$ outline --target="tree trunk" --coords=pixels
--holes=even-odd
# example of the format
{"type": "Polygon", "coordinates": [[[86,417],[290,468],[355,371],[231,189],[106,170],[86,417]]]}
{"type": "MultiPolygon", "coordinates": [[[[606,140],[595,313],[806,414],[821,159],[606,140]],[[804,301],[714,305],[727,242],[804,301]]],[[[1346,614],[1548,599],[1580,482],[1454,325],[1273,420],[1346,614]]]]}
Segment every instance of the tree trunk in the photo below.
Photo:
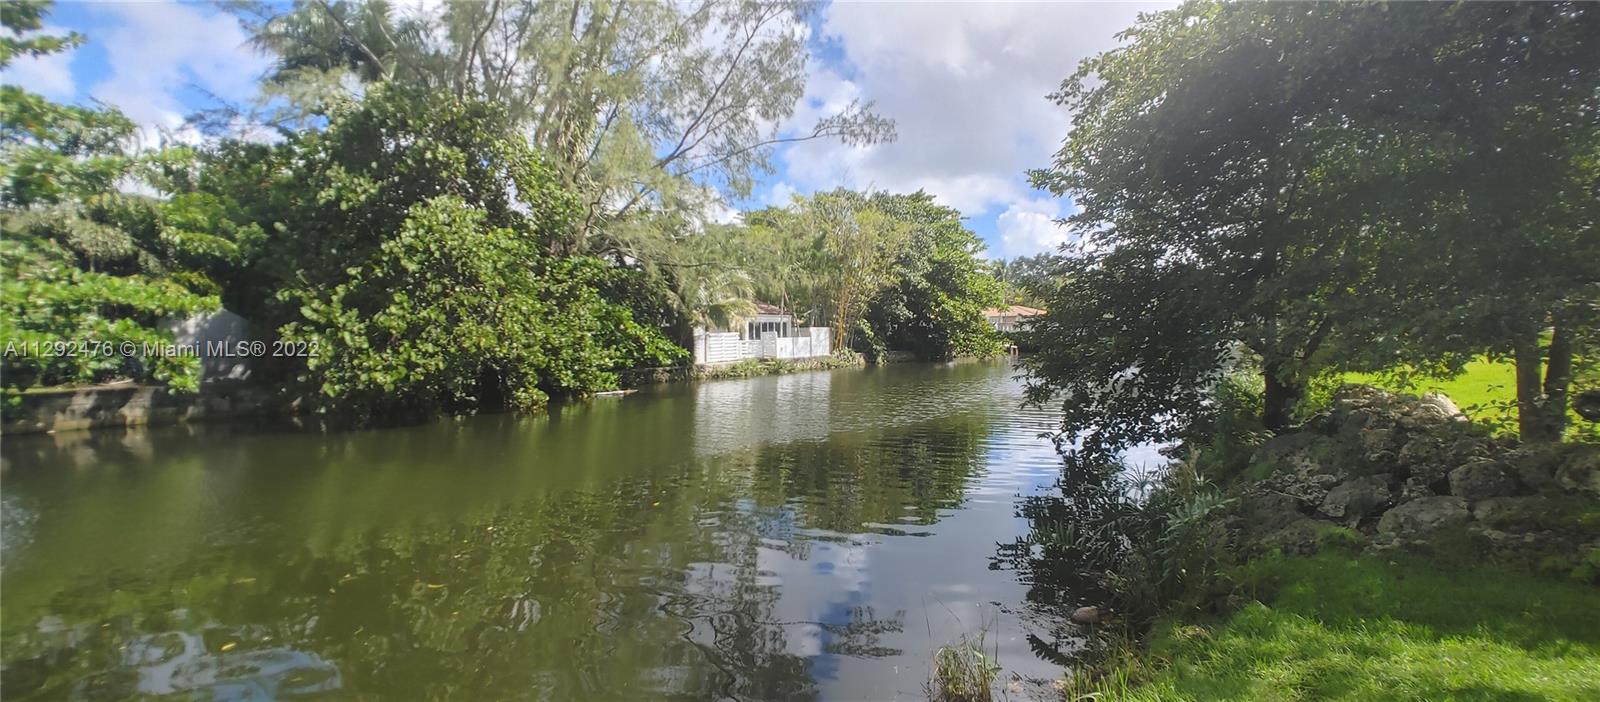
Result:
{"type": "Polygon", "coordinates": [[[1569,392],[1573,373],[1573,343],[1571,327],[1558,321],[1554,329],[1548,353],[1543,387],[1544,405],[1541,409],[1541,419],[1543,426],[1543,436],[1549,437],[1549,441],[1559,441],[1566,430],[1569,392]]]}
{"type": "Polygon", "coordinates": [[[1303,394],[1303,388],[1294,379],[1287,379],[1280,363],[1270,362],[1264,364],[1263,374],[1265,383],[1262,421],[1265,428],[1275,432],[1288,428],[1291,423],[1293,410],[1303,394]]]}
{"type": "MultiPolygon", "coordinates": [[[[1517,343],[1513,351],[1515,366],[1519,435],[1524,442],[1535,443],[1546,443],[1559,441],[1562,427],[1560,422],[1552,423],[1547,414],[1551,402],[1545,391],[1544,375],[1542,371],[1543,355],[1539,347],[1538,331],[1529,331],[1517,343]]],[[[1563,415],[1565,411],[1565,387],[1563,384],[1561,408],[1563,415]]],[[[1570,376],[1570,351],[1569,347],[1566,374],[1570,376]]],[[[1570,340],[1564,343],[1570,347],[1570,340]]]]}

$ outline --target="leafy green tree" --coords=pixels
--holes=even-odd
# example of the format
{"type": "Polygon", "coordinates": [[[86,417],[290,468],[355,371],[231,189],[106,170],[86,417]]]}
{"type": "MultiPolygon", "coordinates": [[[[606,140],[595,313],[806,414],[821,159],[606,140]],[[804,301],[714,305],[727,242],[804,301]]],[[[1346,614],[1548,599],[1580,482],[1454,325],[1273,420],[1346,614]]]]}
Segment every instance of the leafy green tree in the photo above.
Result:
{"type": "Polygon", "coordinates": [[[308,363],[323,392],[347,412],[427,413],[507,406],[522,409],[542,406],[549,392],[571,394],[617,387],[616,371],[651,360],[661,364],[681,353],[652,330],[637,325],[628,309],[601,298],[597,287],[612,272],[596,258],[543,258],[538,240],[507,228],[487,227],[485,213],[455,196],[439,196],[414,204],[396,236],[389,238],[343,282],[324,292],[302,291],[304,321],[287,324],[283,336],[317,351],[308,363]]]}
{"type": "Polygon", "coordinates": [[[1368,165],[1351,175],[1370,180],[1366,208],[1394,223],[1372,280],[1373,291],[1389,297],[1389,310],[1372,318],[1398,343],[1346,350],[1371,366],[1400,361],[1454,373],[1465,360],[1487,353],[1515,364],[1518,432],[1527,441],[1559,441],[1566,429],[1569,389],[1576,382],[1593,383],[1594,330],[1600,314],[1600,113],[1594,108],[1600,91],[1600,9],[1585,3],[1463,5],[1459,8],[1397,7],[1384,95],[1352,112],[1370,139],[1371,161],[1402,165],[1385,173],[1368,165]],[[1399,347],[1390,358],[1373,358],[1370,351],[1399,347]]]}
{"type": "Polygon", "coordinates": [[[36,33],[43,27],[43,19],[47,14],[51,4],[50,0],[15,0],[0,5],[0,28],[5,33],[0,35],[0,65],[8,65],[19,55],[39,57],[71,49],[84,43],[84,37],[74,31],[63,36],[36,33]]]}
{"type": "MultiPolygon", "coordinates": [[[[0,86],[0,259],[5,263],[0,288],[0,345],[4,351],[4,385],[10,389],[123,379],[163,382],[190,391],[198,385],[198,358],[161,352],[175,341],[161,321],[216,308],[212,283],[196,267],[203,243],[182,236],[164,220],[161,202],[120,190],[125,180],[143,181],[151,156],[130,151],[135,125],[117,111],[57,104],[12,85],[0,86]]],[[[6,36],[0,37],[0,69],[19,55],[40,56],[78,46],[82,36],[37,36],[48,3],[19,1],[0,8],[6,36]]]]}
{"type": "Polygon", "coordinates": [[[894,266],[912,242],[912,225],[873,206],[866,195],[841,189],[798,199],[791,206],[792,212],[776,220],[784,236],[794,243],[783,249],[805,252],[808,306],[820,310],[832,332],[835,349],[851,349],[859,331],[871,332],[864,317],[872,301],[896,281],[894,266]]]}
{"type": "Polygon", "coordinates": [[[367,83],[390,82],[502,105],[516,129],[526,130],[566,186],[581,194],[582,213],[557,246],[564,252],[633,255],[639,237],[682,237],[683,230],[617,225],[674,222],[649,215],[661,212],[700,216],[716,189],[747,196],[757,172],[769,170],[772,151],[779,144],[818,139],[871,143],[893,137],[893,123],[871,113],[868,104],[854,103],[817,121],[808,133],[782,134],[777,129],[793,114],[805,88],[808,56],[805,39],[813,6],[802,2],[725,3],[707,0],[685,4],[575,0],[563,3],[510,0],[447,3],[436,9],[404,16],[383,0],[305,0],[291,5],[247,4],[241,13],[259,45],[277,54],[281,63],[268,82],[273,91],[314,112],[345,90],[337,77],[350,74],[367,83]]]}
{"type": "Polygon", "coordinates": [[[578,394],[615,387],[619,369],[669,363],[683,354],[656,329],[639,324],[629,309],[601,295],[626,283],[632,272],[589,257],[551,257],[549,244],[572,227],[580,205],[523,138],[514,135],[497,107],[394,85],[374,85],[360,102],[342,105],[324,130],[301,132],[274,148],[229,144],[210,155],[196,182],[195,197],[234,213],[227,226],[265,232],[246,253],[246,262],[225,288],[225,299],[308,352],[306,375],[330,409],[360,417],[541,405],[549,394],[578,394]]]}
{"type": "Polygon", "coordinates": [[[1038,307],[1042,307],[1058,284],[1057,269],[1061,256],[1052,252],[1043,252],[1030,256],[1021,256],[1008,260],[1003,259],[996,262],[994,275],[1002,282],[1004,303],[1038,307]]]}
{"type": "MultiPolygon", "coordinates": [[[[1272,429],[1285,427],[1309,379],[1328,368],[1388,355],[1389,362],[1438,356],[1440,345],[1411,343],[1405,325],[1443,332],[1446,326],[1415,313],[1417,298],[1440,310],[1453,291],[1471,288],[1477,265],[1446,270],[1426,263],[1420,252],[1471,251],[1456,262],[1492,260],[1495,213],[1456,195],[1436,196],[1450,169],[1480,171],[1494,164],[1454,161],[1437,141],[1465,123],[1487,127],[1499,115],[1551,112],[1524,122],[1592,121],[1595,115],[1567,109],[1587,88],[1585,37],[1597,14],[1577,5],[1477,6],[1336,4],[1295,6],[1193,2],[1144,18],[1126,33],[1127,45],[1088,59],[1055,97],[1075,113],[1073,128],[1052,169],[1034,173],[1035,184],[1072,198],[1081,211],[1068,220],[1083,242],[1061,266],[1061,287],[1046,301],[1051,315],[1036,326],[1033,399],[1043,401],[1063,391],[1069,431],[1086,432],[1085,447],[1103,448],[1146,438],[1169,438],[1204,402],[1221,369],[1244,356],[1258,358],[1264,382],[1263,422],[1272,429]],[[1540,82],[1542,90],[1508,88],[1523,78],[1540,82]]],[[[1543,137],[1476,142],[1474,148],[1547,163],[1530,145],[1561,131],[1542,130],[1543,137]]],[[[1549,250],[1576,253],[1572,237],[1586,230],[1570,228],[1549,250]]],[[[1549,208],[1571,207],[1571,190],[1540,199],[1549,208]]],[[[1548,291],[1553,281],[1522,280],[1548,291]]]]}
{"type": "Polygon", "coordinates": [[[894,281],[874,297],[867,307],[864,329],[875,347],[908,351],[923,359],[945,359],[960,356],[988,356],[1000,351],[1000,339],[982,313],[984,309],[1001,303],[1001,286],[978,258],[984,246],[980,238],[962,224],[959,211],[936,204],[932,196],[920,191],[910,195],[872,194],[868,205],[909,226],[911,238],[892,267],[894,281]]]}

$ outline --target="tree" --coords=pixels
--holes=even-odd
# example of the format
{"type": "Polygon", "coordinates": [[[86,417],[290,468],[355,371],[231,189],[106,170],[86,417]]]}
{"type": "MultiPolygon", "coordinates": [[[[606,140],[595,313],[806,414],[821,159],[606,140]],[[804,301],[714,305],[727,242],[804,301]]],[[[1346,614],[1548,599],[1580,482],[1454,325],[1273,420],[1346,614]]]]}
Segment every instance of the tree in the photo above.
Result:
{"type": "Polygon", "coordinates": [[[988,356],[1000,351],[999,338],[983,315],[983,310],[1001,303],[1000,282],[990,275],[978,257],[985,246],[979,237],[962,224],[959,211],[937,204],[932,196],[920,191],[911,195],[871,194],[867,204],[910,228],[909,241],[901,250],[892,267],[893,281],[868,302],[864,329],[869,352],[875,356],[888,349],[908,351],[923,359],[945,359],[961,356],[988,356]]]}
{"type": "Polygon", "coordinates": [[[1519,433],[1525,441],[1558,441],[1565,431],[1569,390],[1594,352],[1593,331],[1600,316],[1600,116],[1594,105],[1600,90],[1600,9],[1581,3],[1465,5],[1445,13],[1405,7],[1407,40],[1390,75],[1391,99],[1364,107],[1358,117],[1395,147],[1376,157],[1406,165],[1406,181],[1393,184],[1385,210],[1392,213],[1396,232],[1375,278],[1377,290],[1389,296],[1392,308],[1378,319],[1403,321],[1395,331],[1409,360],[1443,357],[1445,370],[1483,352],[1515,363],[1519,433]]]}
{"type": "Polygon", "coordinates": [[[1018,304],[1040,308],[1058,284],[1056,269],[1061,257],[1055,252],[1042,252],[1031,256],[1021,256],[1008,260],[1001,259],[995,263],[995,277],[1000,280],[1004,288],[1004,304],[1018,304]]]}
{"type": "MultiPolygon", "coordinates": [[[[160,382],[189,391],[197,387],[199,364],[195,357],[162,352],[173,344],[174,335],[162,327],[163,320],[216,308],[215,285],[196,268],[208,254],[227,255],[226,247],[213,249],[217,242],[185,236],[165,218],[163,204],[150,197],[122,192],[126,181],[149,183],[147,169],[162,157],[130,151],[135,125],[118,111],[57,104],[12,85],[0,86],[0,257],[6,264],[0,287],[0,345],[3,349],[5,387],[16,389],[72,383],[89,383],[121,378],[160,382]]],[[[0,20],[9,36],[0,37],[0,69],[18,55],[43,55],[79,46],[82,36],[37,36],[48,3],[22,2],[0,6],[0,20]]]]}
{"type": "MultiPolygon", "coordinates": [[[[1464,124],[1509,137],[1494,119],[1540,111],[1509,129],[1561,122],[1591,123],[1594,115],[1569,108],[1595,91],[1581,58],[1597,14],[1579,6],[1249,5],[1195,2],[1144,18],[1126,33],[1127,45],[1085,61],[1054,98],[1074,111],[1073,129],[1053,168],[1032,174],[1036,185],[1073,198],[1080,211],[1068,220],[1083,241],[1061,270],[1062,286],[1048,299],[1049,316],[1037,325],[1031,396],[1040,402],[1064,390],[1068,430],[1089,431],[1085,444],[1096,449],[1148,438],[1168,438],[1202,403],[1223,365],[1242,356],[1258,358],[1265,384],[1263,423],[1283,429],[1311,376],[1342,364],[1438,357],[1442,345],[1412,343],[1404,329],[1426,327],[1442,339],[1448,326],[1422,315],[1419,306],[1461,312],[1475,281],[1472,272],[1500,256],[1491,243],[1500,214],[1437,186],[1456,169],[1488,170],[1499,157],[1468,163],[1458,157],[1470,151],[1439,141],[1464,124]],[[1441,268],[1421,254],[1453,250],[1462,269],[1441,268]],[[1510,88],[1522,79],[1539,81],[1540,90],[1510,88]]],[[[1533,146],[1563,130],[1535,129],[1536,137],[1472,143],[1479,152],[1514,147],[1503,158],[1549,163],[1533,146]]],[[[1547,212],[1571,210],[1574,191],[1562,186],[1535,198],[1547,212]]],[[[1574,237],[1587,230],[1568,221],[1547,251],[1579,253],[1574,237]]],[[[1565,274],[1562,281],[1517,279],[1545,291],[1583,281],[1565,274]]],[[[1477,176],[1459,191],[1483,195],[1477,176]]],[[[1543,292],[1514,292],[1514,299],[1537,300],[1543,292]]]]}
{"type": "Polygon", "coordinates": [[[1074,112],[1074,126],[1052,169],[1033,173],[1034,184],[1071,197],[1081,210],[1068,220],[1082,241],[1062,266],[1062,285],[1046,303],[1051,313],[1035,326],[1034,397],[1042,400],[1059,387],[1067,391],[1068,427],[1095,428],[1094,444],[1170,436],[1173,421],[1204,402],[1206,387],[1237,343],[1260,357],[1267,386],[1264,422],[1282,429],[1308,377],[1307,366],[1336,326],[1328,310],[1332,298],[1358,281],[1339,262],[1352,231],[1314,219],[1318,132],[1307,127],[1328,99],[1321,71],[1299,72],[1260,23],[1292,14],[1289,10],[1194,3],[1144,18],[1126,33],[1128,45],[1086,60],[1053,98],[1074,112]]]}
{"type": "Polygon", "coordinates": [[[391,82],[502,105],[516,129],[526,129],[567,187],[581,194],[582,212],[568,236],[554,243],[563,252],[636,256],[640,236],[680,237],[683,231],[617,225],[635,215],[662,212],[700,217],[716,190],[748,196],[755,173],[768,170],[775,145],[825,138],[864,145],[893,138],[893,123],[870,112],[870,104],[853,103],[798,133],[780,132],[804,93],[808,55],[804,40],[812,5],[801,2],[730,3],[702,0],[688,5],[577,0],[562,3],[504,0],[447,3],[438,10],[402,17],[387,2],[304,0],[286,8],[273,4],[251,5],[242,14],[257,43],[279,55],[280,65],[269,79],[277,94],[305,98],[303,109],[318,111],[329,92],[341,90],[329,74],[349,73],[368,83],[391,82]]]}
{"type": "Polygon", "coordinates": [[[683,354],[656,329],[640,325],[630,310],[602,295],[626,284],[631,271],[588,257],[549,256],[550,243],[566,234],[581,210],[578,201],[528,143],[506,127],[506,115],[493,105],[391,85],[374,85],[360,102],[339,107],[324,130],[300,132],[276,147],[224,144],[206,158],[194,192],[232,210],[233,226],[252,226],[266,234],[246,251],[245,262],[226,284],[224,299],[308,353],[304,375],[330,409],[359,418],[540,406],[549,394],[579,394],[616,387],[619,369],[668,363],[683,354]]]}
{"type": "Polygon", "coordinates": [[[786,235],[811,251],[809,259],[813,305],[821,309],[832,332],[835,349],[849,349],[864,324],[868,305],[884,290],[896,282],[894,266],[911,242],[912,230],[910,224],[873,207],[867,196],[847,190],[837,190],[796,200],[792,215],[778,220],[786,235]]]}
{"type": "Polygon", "coordinates": [[[507,228],[486,227],[486,214],[455,196],[441,196],[414,204],[398,232],[332,290],[299,292],[304,319],[285,326],[284,339],[316,351],[307,360],[322,392],[343,412],[365,417],[377,413],[424,416],[440,409],[457,412],[504,407],[529,410],[543,405],[549,393],[574,394],[617,387],[616,369],[634,367],[647,357],[664,364],[678,351],[653,331],[637,325],[628,309],[604,300],[598,286],[612,271],[594,258],[543,259],[536,239],[507,228]]]}

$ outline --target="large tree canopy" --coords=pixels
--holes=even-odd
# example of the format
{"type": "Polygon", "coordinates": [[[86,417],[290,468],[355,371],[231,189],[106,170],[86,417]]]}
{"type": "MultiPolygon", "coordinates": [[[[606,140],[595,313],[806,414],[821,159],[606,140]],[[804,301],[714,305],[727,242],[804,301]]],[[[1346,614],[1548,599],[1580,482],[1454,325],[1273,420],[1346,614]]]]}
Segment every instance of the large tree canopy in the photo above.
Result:
{"type": "Polygon", "coordinates": [[[862,341],[873,352],[892,349],[909,352],[922,359],[946,359],[959,356],[987,356],[999,351],[998,336],[983,315],[983,310],[1001,303],[1000,284],[981,264],[982,240],[962,223],[959,211],[937,204],[932,196],[920,191],[910,195],[874,193],[867,204],[910,226],[909,242],[893,265],[893,281],[869,302],[862,328],[868,338],[862,341]]]}
{"type": "Polygon", "coordinates": [[[529,144],[515,134],[499,107],[394,85],[373,86],[361,101],[334,109],[326,129],[300,132],[271,148],[229,143],[210,155],[187,196],[224,204],[218,226],[247,226],[267,234],[251,241],[242,262],[227,278],[224,298],[228,305],[308,349],[306,377],[328,406],[355,417],[539,406],[549,393],[576,394],[615,387],[620,369],[668,363],[682,354],[658,330],[637,323],[628,307],[604,295],[634,271],[585,256],[552,256],[548,244],[568,233],[582,206],[529,144]]]}
{"type": "Polygon", "coordinates": [[[300,110],[317,111],[328,96],[348,89],[339,78],[350,74],[367,83],[392,82],[501,105],[511,120],[529,132],[564,184],[581,193],[583,211],[568,237],[557,243],[566,251],[639,255],[641,238],[681,234],[642,225],[659,219],[629,217],[642,211],[704,213],[714,191],[748,196],[757,173],[768,169],[775,145],[824,138],[862,145],[893,138],[893,122],[871,113],[869,103],[853,103],[793,132],[782,130],[804,94],[809,53],[804,41],[813,5],[803,2],[732,3],[704,0],[687,4],[598,0],[535,2],[531,0],[452,1],[432,11],[405,15],[383,0],[303,0],[288,7],[270,3],[246,6],[245,17],[258,43],[280,57],[270,84],[300,110]]]}
{"type": "MultiPolygon", "coordinates": [[[[1595,144],[1597,59],[1591,45],[1600,11],[1576,4],[1506,5],[1240,4],[1195,2],[1146,17],[1125,33],[1126,45],[1087,60],[1054,97],[1074,112],[1074,125],[1052,168],[1034,173],[1035,184],[1072,198],[1080,210],[1067,222],[1082,239],[1036,333],[1032,397],[1041,401],[1065,392],[1066,425],[1095,449],[1170,435],[1199,407],[1224,363],[1241,355],[1259,358],[1266,383],[1265,423],[1282,428],[1309,379],[1321,370],[1408,351],[1412,357],[1445,353],[1442,344],[1411,344],[1422,336],[1398,323],[1397,311],[1427,299],[1434,308],[1467,315],[1468,291],[1496,258],[1510,222],[1562,255],[1592,254],[1592,224],[1582,224],[1581,183],[1593,188],[1593,160],[1573,157],[1595,144]],[[1535,185],[1501,175],[1464,175],[1521,162],[1558,180],[1535,185]],[[1415,254],[1451,251],[1448,267],[1415,254]],[[1536,218],[1530,222],[1505,217],[1514,210],[1536,218]]],[[[1495,292],[1527,300],[1580,293],[1585,276],[1581,257],[1495,292]]],[[[1456,348],[1489,344],[1455,337],[1456,348]]],[[[1539,268],[1543,255],[1518,261],[1539,268]]]]}
{"type": "MultiPolygon", "coordinates": [[[[117,110],[61,105],[12,85],[0,86],[0,258],[6,266],[0,285],[0,347],[5,361],[1,370],[6,388],[99,382],[120,379],[161,382],[183,390],[197,387],[199,363],[194,357],[160,353],[175,337],[161,325],[165,318],[216,308],[215,285],[203,271],[212,261],[234,254],[227,242],[190,234],[168,214],[177,211],[152,197],[122,192],[127,181],[150,186],[166,154],[135,154],[131,148],[135,125],[117,110]]],[[[7,2],[0,10],[0,69],[18,55],[44,55],[77,47],[83,37],[39,35],[46,4],[38,2],[7,2]]]]}

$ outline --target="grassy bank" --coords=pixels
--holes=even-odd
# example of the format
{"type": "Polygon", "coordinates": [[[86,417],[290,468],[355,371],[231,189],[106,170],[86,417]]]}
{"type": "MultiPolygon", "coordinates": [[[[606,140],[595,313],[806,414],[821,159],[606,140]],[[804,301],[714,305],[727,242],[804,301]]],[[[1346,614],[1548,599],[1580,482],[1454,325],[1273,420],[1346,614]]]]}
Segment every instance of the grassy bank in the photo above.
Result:
{"type": "Polygon", "coordinates": [[[1100,684],[1098,699],[1157,700],[1373,700],[1377,699],[1458,700],[1600,700],[1600,589],[1497,567],[1453,565],[1435,559],[1325,553],[1310,557],[1266,557],[1243,566],[1237,575],[1257,600],[1224,619],[1207,622],[1160,621],[1155,628],[1148,653],[1121,662],[1120,674],[1100,684]]]}
{"type": "Polygon", "coordinates": [[[695,371],[695,378],[700,380],[742,378],[789,373],[865,366],[865,360],[858,354],[850,352],[840,352],[831,356],[808,359],[748,359],[725,365],[701,367],[695,371]]]}

